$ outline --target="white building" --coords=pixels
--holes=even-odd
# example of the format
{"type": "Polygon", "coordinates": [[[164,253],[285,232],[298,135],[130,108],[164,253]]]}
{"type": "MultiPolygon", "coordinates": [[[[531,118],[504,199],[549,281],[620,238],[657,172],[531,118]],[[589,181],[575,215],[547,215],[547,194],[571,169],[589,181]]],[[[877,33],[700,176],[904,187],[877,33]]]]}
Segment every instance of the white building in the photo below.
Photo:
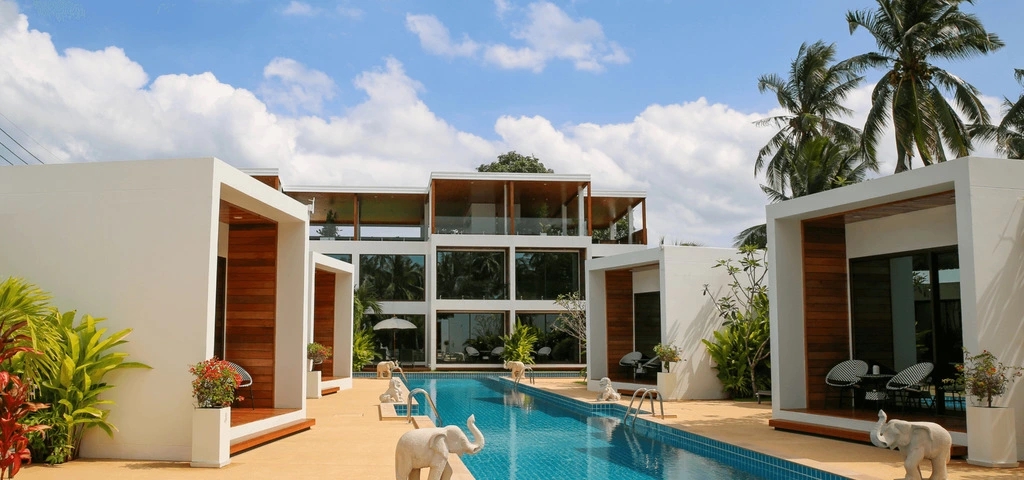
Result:
{"type": "MultiPolygon", "coordinates": [[[[953,365],[963,360],[961,346],[976,354],[987,349],[1008,365],[1024,365],[1024,336],[1021,329],[1024,307],[1021,280],[1024,269],[1024,162],[971,157],[946,162],[768,206],[767,211],[772,342],[773,423],[777,427],[808,430],[807,426],[858,431],[865,437],[875,420],[875,411],[854,415],[834,408],[834,397],[826,403],[825,374],[838,362],[853,358],[895,373],[919,361],[935,364],[929,382],[937,400],[933,412],[922,414],[947,426],[956,445],[966,445],[969,436],[991,434],[965,424],[962,403],[945,390],[942,380],[953,376],[953,365]]],[[[1018,381],[1001,402],[1016,409],[1017,455],[1024,458],[1024,414],[1024,386],[1018,381]]]]}

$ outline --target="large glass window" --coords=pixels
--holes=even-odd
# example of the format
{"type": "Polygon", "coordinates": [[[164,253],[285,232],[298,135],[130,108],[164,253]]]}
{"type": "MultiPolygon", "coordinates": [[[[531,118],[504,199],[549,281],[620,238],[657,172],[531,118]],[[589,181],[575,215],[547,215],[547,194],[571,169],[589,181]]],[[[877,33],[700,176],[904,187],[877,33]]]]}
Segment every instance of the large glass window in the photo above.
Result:
{"type": "Polygon", "coordinates": [[[505,312],[495,312],[475,313],[437,313],[436,342],[437,363],[502,363],[499,347],[503,347],[501,336],[507,334],[505,312]]]}
{"type": "Polygon", "coordinates": [[[437,251],[437,299],[508,299],[506,265],[505,259],[507,255],[504,251],[437,251]]]}
{"type": "Polygon", "coordinates": [[[517,318],[522,325],[534,327],[537,331],[538,341],[534,346],[536,363],[565,363],[578,364],[585,363],[585,355],[580,347],[578,340],[564,332],[554,329],[559,321],[560,313],[518,313],[517,318]]]}
{"type": "Polygon", "coordinates": [[[580,256],[578,252],[516,252],[516,295],[518,299],[537,300],[554,300],[560,295],[578,291],[582,293],[580,281],[580,256]]]}
{"type": "Polygon", "coordinates": [[[425,281],[425,255],[389,255],[367,254],[359,256],[360,286],[366,286],[375,298],[379,301],[425,301],[424,285],[425,281]]]}
{"type": "MultiPolygon", "coordinates": [[[[417,364],[422,365],[426,364],[425,347],[425,315],[415,315],[401,314],[396,317],[410,322],[415,325],[416,329],[383,329],[374,331],[374,342],[376,351],[381,355],[380,359],[396,360],[405,365],[417,364]]],[[[390,314],[367,314],[364,318],[371,327],[382,321],[397,316],[390,314]]]]}
{"type": "Polygon", "coordinates": [[[352,264],[352,254],[325,254],[326,256],[345,262],[352,264]]]}

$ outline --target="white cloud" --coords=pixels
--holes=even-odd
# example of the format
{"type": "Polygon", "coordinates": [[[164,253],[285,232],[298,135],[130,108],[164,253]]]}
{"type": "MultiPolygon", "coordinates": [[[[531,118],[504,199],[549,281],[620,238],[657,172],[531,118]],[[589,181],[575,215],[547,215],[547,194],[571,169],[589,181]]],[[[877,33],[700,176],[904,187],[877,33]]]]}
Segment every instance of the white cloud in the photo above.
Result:
{"type": "Polygon", "coordinates": [[[503,44],[489,45],[484,57],[487,61],[507,69],[526,68],[536,71],[541,71],[549,60],[558,59],[572,62],[577,70],[598,72],[603,71],[608,64],[621,64],[628,63],[630,59],[623,48],[615,42],[606,39],[602,26],[597,21],[587,18],[574,20],[559,7],[551,3],[542,1],[530,4],[527,8],[527,19],[522,27],[512,32],[512,37],[521,41],[526,45],[518,47],[511,47],[503,44]]]}
{"type": "Polygon", "coordinates": [[[499,18],[503,18],[505,14],[511,10],[512,6],[509,0],[494,0],[495,7],[496,9],[496,13],[499,18]]]}
{"type": "Polygon", "coordinates": [[[318,112],[322,110],[323,101],[332,99],[335,95],[336,87],[334,80],[321,71],[308,68],[303,64],[292,59],[278,57],[273,59],[264,69],[263,75],[265,80],[258,91],[266,104],[279,106],[294,114],[300,111],[318,112]]]}
{"type": "Polygon", "coordinates": [[[314,16],[319,10],[307,3],[293,0],[283,9],[282,13],[283,15],[296,16],[314,16]]]}
{"type": "Polygon", "coordinates": [[[418,36],[422,47],[429,53],[449,57],[472,57],[480,47],[465,34],[461,42],[453,42],[448,29],[433,15],[420,15],[406,14],[406,26],[408,30],[418,36]]]}

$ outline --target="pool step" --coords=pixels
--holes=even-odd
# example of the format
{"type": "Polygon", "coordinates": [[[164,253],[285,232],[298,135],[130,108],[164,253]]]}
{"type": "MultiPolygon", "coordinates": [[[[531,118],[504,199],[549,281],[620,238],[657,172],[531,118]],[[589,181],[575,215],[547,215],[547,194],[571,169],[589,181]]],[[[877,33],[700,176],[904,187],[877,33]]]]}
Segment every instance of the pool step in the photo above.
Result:
{"type": "MultiPolygon", "coordinates": [[[[869,432],[865,431],[834,427],[795,421],[778,419],[769,419],[769,426],[779,430],[803,433],[864,443],[871,443],[869,432]]],[[[952,457],[967,457],[967,446],[952,445],[952,457]]]]}

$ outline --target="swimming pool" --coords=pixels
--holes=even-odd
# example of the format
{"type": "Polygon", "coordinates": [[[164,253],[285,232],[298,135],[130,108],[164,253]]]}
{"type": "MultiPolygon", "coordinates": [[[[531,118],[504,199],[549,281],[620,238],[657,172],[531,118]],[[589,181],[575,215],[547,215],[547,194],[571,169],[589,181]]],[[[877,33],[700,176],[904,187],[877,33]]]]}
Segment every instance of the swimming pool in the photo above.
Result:
{"type": "Polygon", "coordinates": [[[477,376],[466,378],[431,378],[427,376],[409,375],[409,389],[422,388],[437,400],[439,412],[445,425],[458,425],[465,431],[465,422],[470,414],[476,414],[476,424],[486,438],[486,447],[478,455],[463,455],[462,460],[479,480],[505,479],[670,479],[842,478],[762,455],[769,461],[752,462],[746,457],[731,455],[724,443],[721,452],[703,452],[716,460],[670,445],[679,444],[677,436],[687,434],[642,420],[633,429],[621,425],[622,407],[603,406],[597,411],[579,411],[595,407],[523,385],[514,391],[508,382],[493,377],[477,376]],[[792,468],[773,468],[788,463],[792,468]]]}

